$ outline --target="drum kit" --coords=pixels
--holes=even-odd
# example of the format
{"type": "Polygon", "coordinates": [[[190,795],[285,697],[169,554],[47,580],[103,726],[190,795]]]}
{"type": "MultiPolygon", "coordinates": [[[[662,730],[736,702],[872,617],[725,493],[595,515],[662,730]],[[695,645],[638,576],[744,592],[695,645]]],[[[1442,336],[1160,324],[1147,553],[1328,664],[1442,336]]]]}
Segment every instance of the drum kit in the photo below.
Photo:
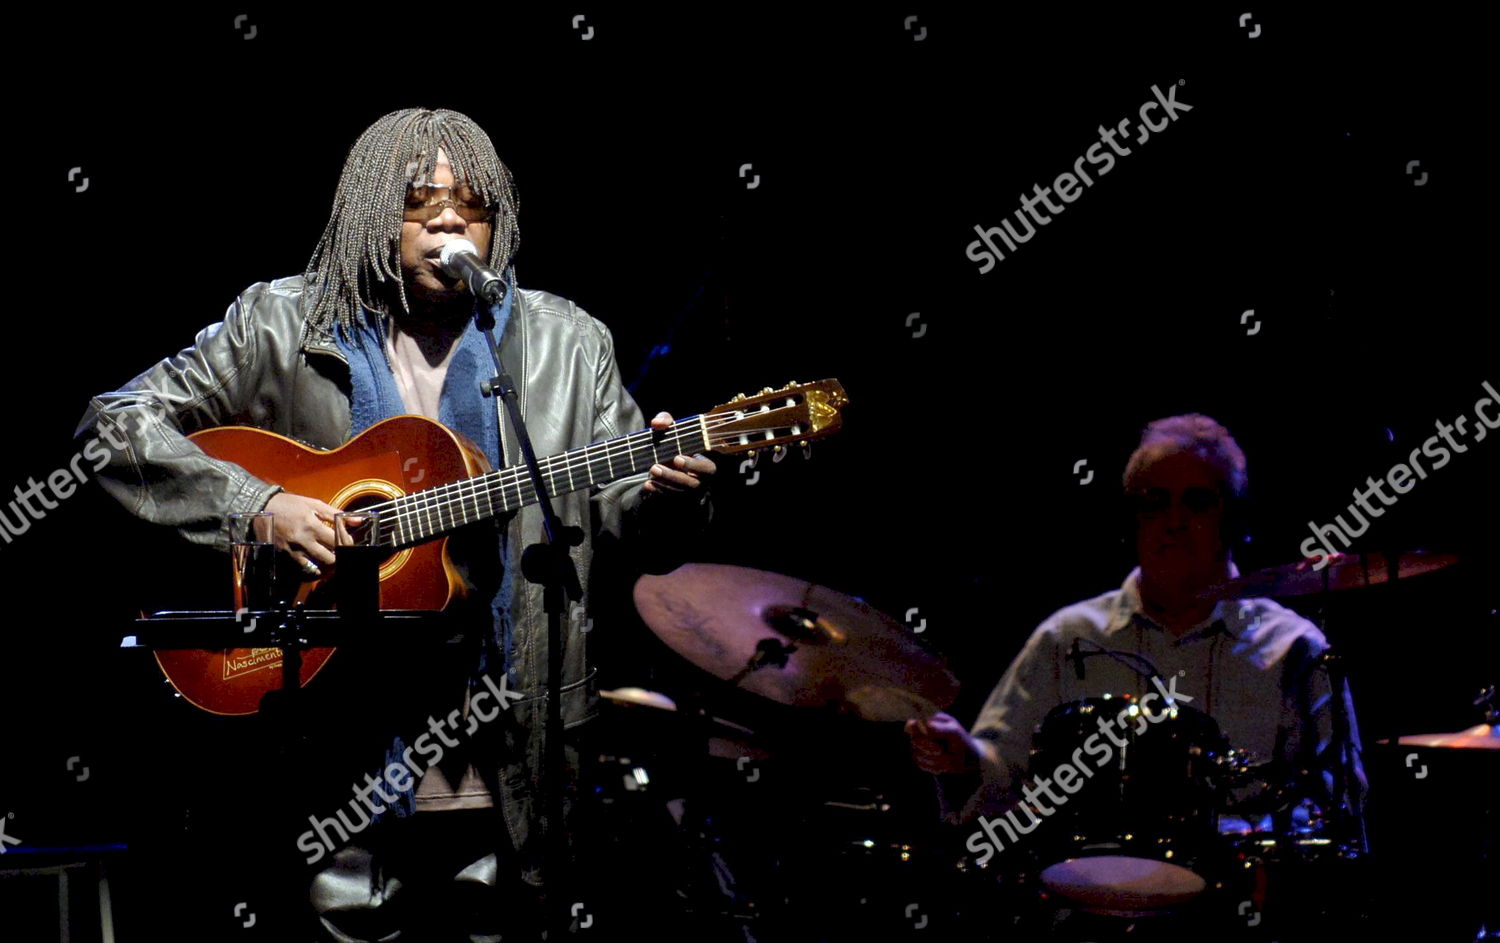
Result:
{"type": "MultiPolygon", "coordinates": [[[[947,665],[900,622],[854,597],[792,577],[735,566],[691,564],[665,575],[644,575],[633,590],[637,610],[655,637],[708,677],[706,685],[749,695],[738,703],[767,703],[779,721],[764,725],[725,719],[699,688],[676,697],[636,687],[604,691],[604,735],[592,778],[601,832],[612,835],[616,869],[677,869],[676,899],[697,934],[745,939],[851,939],[945,925],[972,939],[1143,939],[1160,931],[1169,937],[1293,940],[1314,914],[1328,927],[1349,914],[1329,914],[1327,887],[1365,881],[1364,821],[1357,801],[1319,804],[1292,792],[1227,742],[1213,718],[1187,705],[1173,705],[1163,723],[1138,726],[1114,761],[1026,843],[981,866],[957,849],[953,834],[933,824],[934,810],[862,781],[857,756],[888,772],[912,768],[893,752],[906,744],[897,722],[930,715],[953,704],[960,686],[947,665]]],[[[1215,599],[1319,594],[1393,582],[1452,566],[1454,557],[1420,554],[1337,556],[1316,571],[1306,562],[1258,570],[1210,590],[1215,599]]],[[[1097,728],[1097,716],[1130,708],[1129,694],[1058,704],[1035,733],[1032,770],[1053,770],[1097,728]]],[[[1491,704],[1485,723],[1458,733],[1400,736],[1397,746],[1421,751],[1480,752],[1500,749],[1500,720],[1491,704]]]]}

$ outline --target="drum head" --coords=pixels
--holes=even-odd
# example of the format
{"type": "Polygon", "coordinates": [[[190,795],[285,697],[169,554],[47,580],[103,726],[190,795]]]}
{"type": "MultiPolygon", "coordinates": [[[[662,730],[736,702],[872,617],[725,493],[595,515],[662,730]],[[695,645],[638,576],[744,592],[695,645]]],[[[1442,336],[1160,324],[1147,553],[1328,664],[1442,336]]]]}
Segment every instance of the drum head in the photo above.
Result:
{"type": "Polygon", "coordinates": [[[1133,916],[1165,911],[1193,900],[1205,890],[1207,881],[1189,869],[1162,861],[1127,856],[1106,855],[1065,860],[1044,869],[1040,877],[1042,884],[1049,890],[1065,897],[1091,912],[1119,916],[1133,916]]]}

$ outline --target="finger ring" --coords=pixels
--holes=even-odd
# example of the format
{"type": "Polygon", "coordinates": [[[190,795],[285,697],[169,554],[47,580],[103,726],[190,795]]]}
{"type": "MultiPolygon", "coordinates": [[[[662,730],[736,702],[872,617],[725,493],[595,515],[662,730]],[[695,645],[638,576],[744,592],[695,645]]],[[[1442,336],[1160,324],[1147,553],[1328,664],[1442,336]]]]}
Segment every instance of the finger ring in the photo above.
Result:
{"type": "Polygon", "coordinates": [[[317,576],[321,575],[321,571],[319,567],[310,560],[303,560],[301,565],[304,572],[312,576],[317,576]]]}

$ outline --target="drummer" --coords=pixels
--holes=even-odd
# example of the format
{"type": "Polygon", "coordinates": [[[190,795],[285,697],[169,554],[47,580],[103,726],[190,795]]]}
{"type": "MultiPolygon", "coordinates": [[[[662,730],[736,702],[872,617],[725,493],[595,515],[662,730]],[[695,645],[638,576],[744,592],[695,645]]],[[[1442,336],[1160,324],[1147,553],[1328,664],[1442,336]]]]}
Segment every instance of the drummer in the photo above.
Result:
{"type": "MultiPolygon", "coordinates": [[[[1280,763],[1271,782],[1286,782],[1293,771],[1332,767],[1333,756],[1319,756],[1332,730],[1328,678],[1315,657],[1328,646],[1316,626],[1268,598],[1216,599],[1210,588],[1238,576],[1231,547],[1242,538],[1239,517],[1247,486],[1245,456],[1226,428],[1206,415],[1188,414],[1150,422],[1124,470],[1124,488],[1133,518],[1138,564],[1120,588],[1061,609],[1040,624],[999,681],[970,731],[946,712],[906,722],[916,764],[937,776],[945,817],[958,822],[1018,805],[1028,784],[1034,797],[1042,795],[1028,779],[1028,756],[1034,732],[1053,706],[1079,698],[1131,694],[1138,699],[1154,691],[1175,690],[1177,702],[1212,715],[1232,746],[1249,751],[1254,761],[1280,763]],[[1102,647],[1146,658],[1092,657],[1102,647]]],[[[1364,791],[1357,728],[1353,730],[1346,766],[1358,794],[1364,791]]],[[[1325,777],[1310,777],[1314,796],[1325,777]]],[[[1027,797],[1028,806],[1047,806],[1027,797]]]]}

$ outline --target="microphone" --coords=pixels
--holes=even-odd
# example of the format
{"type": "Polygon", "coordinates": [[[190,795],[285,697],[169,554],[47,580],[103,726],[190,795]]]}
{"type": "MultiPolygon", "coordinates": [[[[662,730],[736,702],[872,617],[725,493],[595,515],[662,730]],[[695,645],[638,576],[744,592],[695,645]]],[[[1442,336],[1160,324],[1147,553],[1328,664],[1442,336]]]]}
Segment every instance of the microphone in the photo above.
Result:
{"type": "Polygon", "coordinates": [[[438,261],[440,266],[450,277],[463,280],[475,296],[491,304],[500,304],[508,288],[502,278],[485,264],[474,244],[466,239],[456,239],[445,244],[441,249],[438,261]]]}

